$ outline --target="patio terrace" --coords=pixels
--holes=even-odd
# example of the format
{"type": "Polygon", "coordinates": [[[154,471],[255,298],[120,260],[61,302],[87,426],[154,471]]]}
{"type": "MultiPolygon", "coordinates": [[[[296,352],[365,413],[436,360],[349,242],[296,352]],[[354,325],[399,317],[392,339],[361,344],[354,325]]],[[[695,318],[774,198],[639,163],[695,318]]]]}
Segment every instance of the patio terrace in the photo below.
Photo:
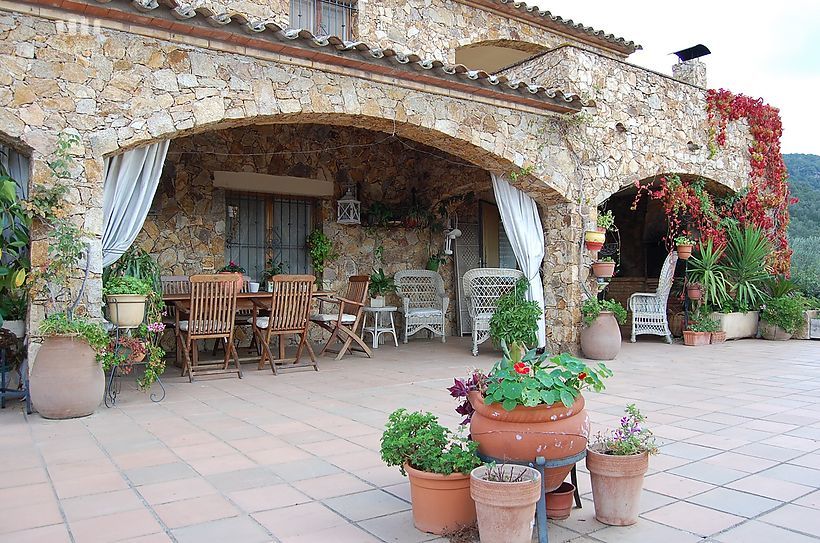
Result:
{"type": "MultiPolygon", "coordinates": [[[[459,421],[445,387],[468,366],[489,367],[498,356],[485,345],[478,359],[470,356],[468,339],[449,338],[447,344],[420,339],[399,347],[381,346],[372,359],[348,357],[338,363],[322,356],[320,372],[304,371],[274,375],[247,365],[244,378],[201,379],[192,384],[168,366],[166,400],[154,405],[126,379],[116,408],[101,408],[89,418],[50,422],[15,405],[1,411],[0,542],[208,542],[408,542],[447,541],[413,529],[407,482],[396,469],[384,467],[378,455],[380,433],[388,413],[398,407],[431,410],[452,427],[459,421]]],[[[820,540],[820,348],[812,341],[773,342],[746,340],[699,348],[643,340],[636,344],[625,343],[618,359],[610,364],[615,373],[605,393],[586,395],[594,430],[616,423],[626,403],[636,402],[663,443],[660,455],[651,459],[639,524],[628,528],[608,527],[594,520],[588,477],[579,464],[579,482],[585,505],[566,521],[550,522],[550,542],[642,542],[798,543],[820,540]]]]}

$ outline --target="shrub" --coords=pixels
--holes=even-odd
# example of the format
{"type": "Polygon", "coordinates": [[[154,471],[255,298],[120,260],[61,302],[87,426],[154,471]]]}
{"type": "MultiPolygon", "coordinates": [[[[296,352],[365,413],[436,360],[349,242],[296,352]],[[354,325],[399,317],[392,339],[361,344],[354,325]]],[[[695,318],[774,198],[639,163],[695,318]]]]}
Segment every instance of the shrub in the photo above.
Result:
{"type": "Polygon", "coordinates": [[[783,296],[772,298],[767,301],[760,315],[761,320],[779,327],[788,333],[793,333],[800,327],[803,322],[803,312],[808,306],[807,300],[801,296],[783,296]]]}
{"type": "Polygon", "coordinates": [[[537,324],[541,314],[541,309],[536,302],[525,300],[525,294],[528,288],[528,281],[523,278],[517,282],[513,291],[499,298],[496,309],[490,321],[490,335],[497,344],[504,342],[508,345],[515,343],[522,343],[530,347],[537,343],[537,324]]]}
{"type": "Polygon", "coordinates": [[[625,324],[627,316],[627,311],[620,303],[614,300],[599,300],[596,298],[591,298],[584,302],[581,309],[584,323],[589,326],[596,320],[602,311],[608,311],[613,312],[615,317],[619,324],[625,324]]]}

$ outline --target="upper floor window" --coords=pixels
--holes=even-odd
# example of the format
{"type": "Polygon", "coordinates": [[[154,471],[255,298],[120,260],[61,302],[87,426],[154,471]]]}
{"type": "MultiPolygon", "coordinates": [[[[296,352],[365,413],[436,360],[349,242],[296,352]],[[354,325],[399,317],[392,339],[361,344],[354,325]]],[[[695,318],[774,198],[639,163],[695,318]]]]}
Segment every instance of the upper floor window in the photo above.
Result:
{"type": "Polygon", "coordinates": [[[307,29],[317,36],[336,36],[348,42],[353,39],[354,18],[357,11],[355,3],[336,0],[290,0],[290,27],[307,29]]]}

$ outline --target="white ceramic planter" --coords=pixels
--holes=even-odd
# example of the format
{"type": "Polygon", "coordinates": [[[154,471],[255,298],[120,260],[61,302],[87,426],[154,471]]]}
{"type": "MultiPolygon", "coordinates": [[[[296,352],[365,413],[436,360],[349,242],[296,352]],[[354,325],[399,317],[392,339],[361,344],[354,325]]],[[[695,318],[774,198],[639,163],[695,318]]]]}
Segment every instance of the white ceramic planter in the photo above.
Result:
{"type": "Polygon", "coordinates": [[[816,310],[809,310],[804,312],[804,321],[800,328],[792,335],[793,339],[801,339],[806,340],[810,339],[810,327],[811,319],[817,319],[820,315],[820,311],[816,310]]]}
{"type": "Polygon", "coordinates": [[[373,296],[375,297],[371,297],[370,304],[371,307],[376,308],[383,308],[385,305],[385,298],[382,296],[373,296]]]}
{"type": "Polygon", "coordinates": [[[743,313],[738,312],[728,313],[712,313],[711,318],[719,322],[720,330],[726,332],[726,340],[752,337],[756,337],[758,330],[759,312],[754,311],[743,313]]]}

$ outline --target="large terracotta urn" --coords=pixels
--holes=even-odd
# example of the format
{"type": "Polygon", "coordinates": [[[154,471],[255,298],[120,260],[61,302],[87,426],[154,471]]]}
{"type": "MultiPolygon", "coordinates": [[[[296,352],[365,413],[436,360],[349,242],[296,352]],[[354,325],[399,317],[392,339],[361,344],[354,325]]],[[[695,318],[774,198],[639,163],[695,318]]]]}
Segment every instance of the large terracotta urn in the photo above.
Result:
{"type": "Polygon", "coordinates": [[[94,351],[84,339],[73,336],[54,336],[46,338],[37,353],[30,375],[30,391],[32,404],[42,417],[52,419],[66,419],[87,416],[94,412],[102,400],[105,386],[104,373],[94,351]]]}
{"type": "MultiPolygon", "coordinates": [[[[475,411],[472,416],[470,426],[471,438],[478,443],[478,452],[485,457],[491,457],[501,462],[508,460],[520,462],[533,461],[539,456],[552,460],[571,457],[585,450],[589,435],[590,420],[584,408],[585,402],[583,396],[579,395],[571,406],[567,407],[560,403],[532,407],[518,406],[507,412],[500,403],[485,404],[483,396],[477,391],[471,391],[468,397],[475,411]]],[[[572,465],[545,469],[545,479],[546,493],[557,489],[572,469],[572,465]]]]}
{"type": "Polygon", "coordinates": [[[617,526],[624,526],[635,524],[638,519],[641,492],[645,474],[648,469],[649,456],[646,452],[633,455],[608,455],[591,448],[587,450],[586,465],[590,475],[596,519],[605,524],[617,526]]]}
{"type": "Polygon", "coordinates": [[[409,478],[413,519],[415,527],[422,531],[440,535],[457,531],[462,528],[472,526],[476,521],[476,510],[474,501],[470,494],[470,476],[459,473],[444,475],[422,471],[405,464],[404,468],[409,478]]]}
{"type": "Polygon", "coordinates": [[[613,312],[607,311],[602,311],[596,319],[589,325],[583,328],[580,335],[581,347],[584,356],[589,359],[600,360],[612,360],[617,356],[620,350],[622,341],[620,328],[613,312]]]}

